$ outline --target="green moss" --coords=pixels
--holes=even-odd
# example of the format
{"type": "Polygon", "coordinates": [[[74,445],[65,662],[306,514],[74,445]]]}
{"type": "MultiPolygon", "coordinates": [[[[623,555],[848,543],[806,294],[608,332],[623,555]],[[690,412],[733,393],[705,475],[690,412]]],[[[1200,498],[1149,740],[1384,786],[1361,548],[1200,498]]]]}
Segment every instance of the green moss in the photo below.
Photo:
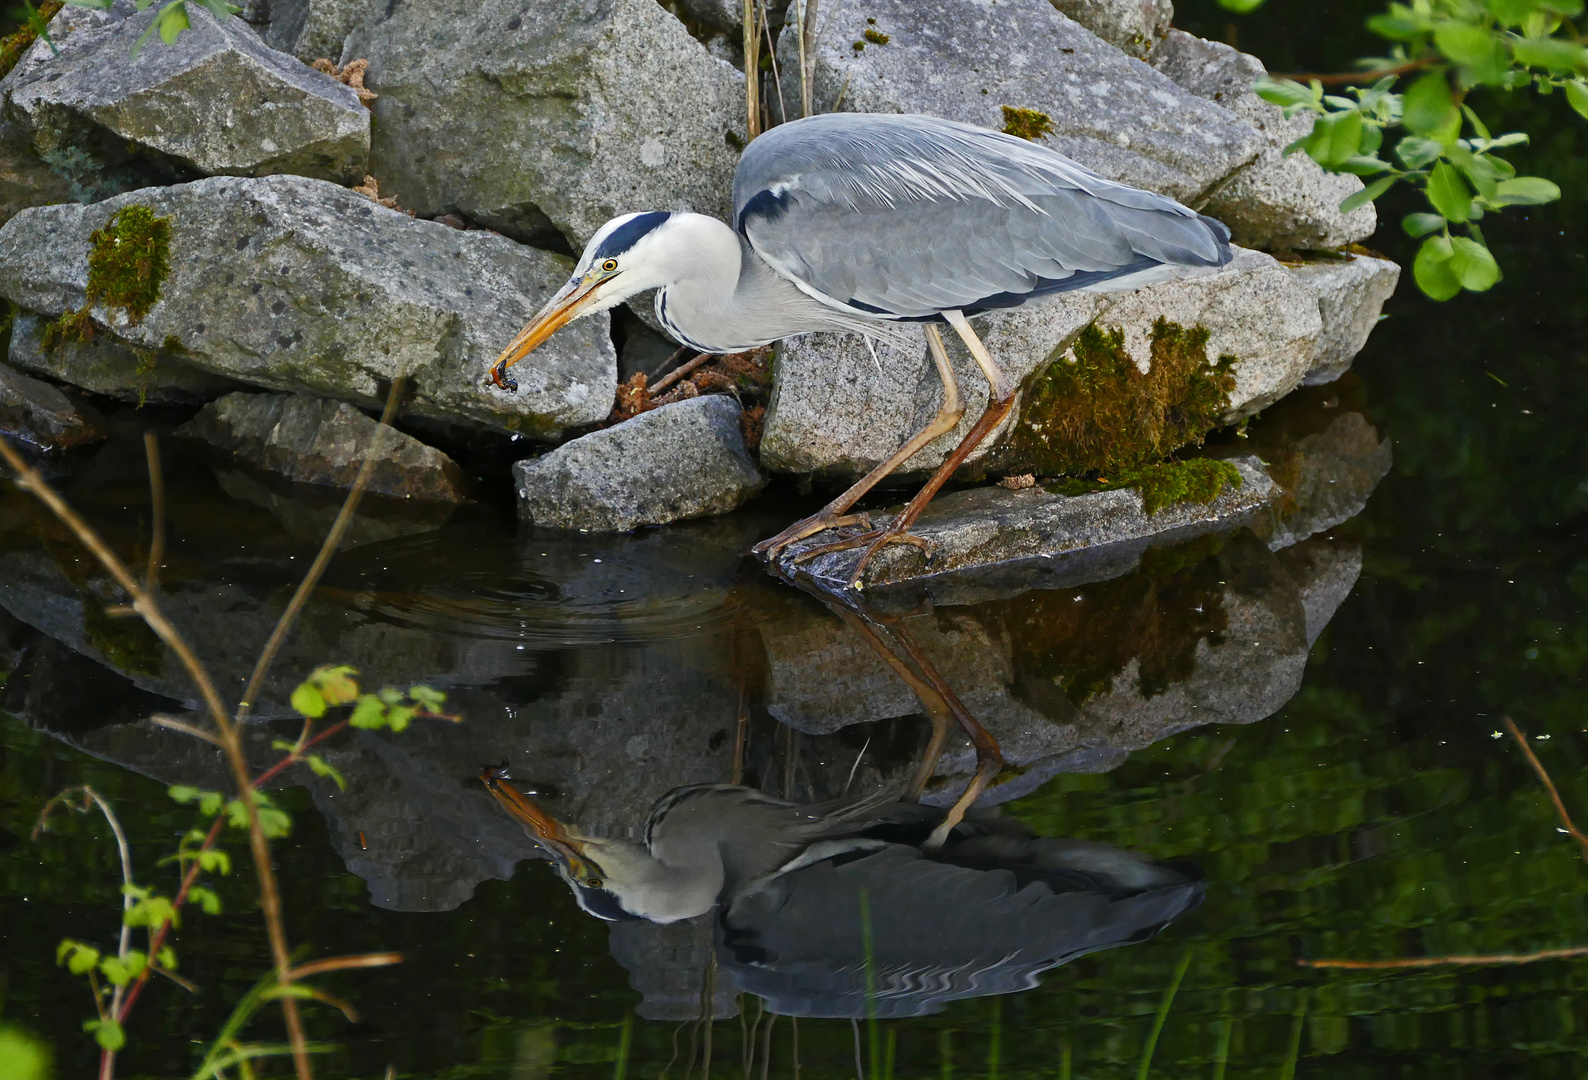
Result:
{"type": "Polygon", "coordinates": [[[863,36],[866,41],[878,45],[887,45],[891,39],[890,36],[874,29],[869,28],[864,31],[863,36]]]}
{"type": "Polygon", "coordinates": [[[156,675],[162,672],[165,647],[158,637],[140,617],[117,617],[108,613],[103,605],[89,597],[84,603],[84,624],[86,640],[100,652],[112,667],[124,674],[156,675]]]}
{"type": "Polygon", "coordinates": [[[88,262],[87,306],[122,310],[134,325],[139,324],[158,300],[161,287],[169,271],[171,218],[158,216],[147,206],[135,204],[121,207],[104,227],[91,234],[88,262]]]}
{"type": "Polygon", "coordinates": [[[1198,458],[1187,460],[1173,460],[1125,470],[1108,477],[1064,479],[1047,487],[1050,492],[1072,496],[1100,490],[1134,488],[1140,492],[1145,513],[1151,515],[1168,506],[1189,502],[1201,504],[1211,503],[1226,489],[1242,487],[1243,480],[1238,470],[1231,463],[1212,459],[1198,458]]]}
{"type": "Polygon", "coordinates": [[[41,336],[41,345],[46,352],[50,352],[62,344],[68,342],[86,343],[92,339],[95,327],[92,319],[86,309],[64,313],[58,317],[43,324],[41,336]]]}
{"type": "Polygon", "coordinates": [[[1094,474],[1108,477],[1162,459],[1180,447],[1199,444],[1228,411],[1236,358],[1227,354],[1210,363],[1206,348],[1208,331],[1200,326],[1189,329],[1159,317],[1152,330],[1149,371],[1143,374],[1125,349],[1122,329],[1105,330],[1094,324],[1083,330],[1073,347],[1073,361],[1065,358],[1049,366],[1026,388],[1022,415],[1005,453],[1039,475],[1094,474]]]}
{"type": "Polygon", "coordinates": [[[1001,107],[1004,120],[1003,132],[1027,140],[1036,140],[1053,133],[1052,119],[1046,114],[1033,110],[1005,105],[1001,107]]]}
{"type": "Polygon", "coordinates": [[[0,40],[0,78],[5,77],[37,39],[39,35],[38,27],[47,25],[64,5],[64,0],[44,0],[35,12],[31,12],[20,28],[0,40]]]}
{"type": "Polygon", "coordinates": [[[163,341],[160,347],[161,351],[175,355],[181,355],[189,353],[187,348],[178,336],[174,334],[169,334],[163,341]]]}

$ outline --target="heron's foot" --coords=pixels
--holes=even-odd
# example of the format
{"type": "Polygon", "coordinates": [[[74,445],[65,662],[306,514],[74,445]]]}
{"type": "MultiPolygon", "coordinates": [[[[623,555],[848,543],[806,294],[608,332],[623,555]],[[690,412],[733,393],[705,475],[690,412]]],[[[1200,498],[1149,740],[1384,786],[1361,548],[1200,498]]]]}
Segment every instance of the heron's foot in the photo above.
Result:
{"type": "Polygon", "coordinates": [[[823,544],[801,551],[795,558],[795,563],[801,563],[820,555],[865,545],[866,549],[851,574],[848,584],[849,588],[858,588],[861,576],[872,558],[889,544],[902,543],[918,547],[930,557],[936,547],[935,542],[908,532],[907,526],[890,525],[883,528],[867,531],[854,536],[823,544]]]}
{"type": "Polygon", "coordinates": [[[872,528],[869,515],[865,513],[845,514],[834,514],[824,510],[790,526],[778,534],[752,547],[753,554],[771,559],[781,554],[790,544],[827,530],[857,525],[867,530],[872,528]]]}

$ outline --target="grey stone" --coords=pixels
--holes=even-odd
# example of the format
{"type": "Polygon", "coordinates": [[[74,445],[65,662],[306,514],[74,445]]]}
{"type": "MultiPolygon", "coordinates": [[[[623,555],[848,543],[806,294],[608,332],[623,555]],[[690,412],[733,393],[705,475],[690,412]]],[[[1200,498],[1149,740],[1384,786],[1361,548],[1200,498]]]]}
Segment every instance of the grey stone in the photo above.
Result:
{"type": "Polygon", "coordinates": [[[266,23],[261,29],[262,37],[271,48],[293,55],[307,65],[322,57],[340,65],[345,39],[370,12],[369,0],[268,0],[268,19],[249,21],[266,23]]]}
{"type": "Polygon", "coordinates": [[[102,439],[107,435],[103,425],[90,409],[74,401],[58,389],[42,381],[26,376],[0,363],[0,435],[17,439],[44,450],[66,450],[102,439]]]}
{"type": "Polygon", "coordinates": [[[1312,130],[1312,113],[1303,113],[1286,120],[1282,109],[1261,100],[1251,89],[1253,82],[1267,73],[1258,59],[1229,47],[1173,29],[1152,55],[1152,64],[1184,89],[1227,108],[1262,134],[1263,146],[1259,159],[1237,174],[1199,209],[1229,225],[1239,243],[1270,250],[1330,248],[1360,240],[1374,233],[1377,215],[1371,203],[1344,215],[1339,211],[1340,202],[1364,187],[1359,177],[1326,172],[1304,152],[1283,157],[1283,149],[1312,130]]]}
{"type": "Polygon", "coordinates": [[[742,504],[766,482],[745,447],[740,427],[741,409],[736,401],[724,395],[707,395],[662,406],[607,429],[582,436],[535,459],[520,462],[513,467],[522,515],[533,524],[598,531],[628,531],[640,526],[725,513],[742,504]]]}
{"type": "Polygon", "coordinates": [[[1285,496],[1273,502],[1273,524],[1266,529],[1269,545],[1277,550],[1327,530],[1359,514],[1392,464],[1392,448],[1389,439],[1372,426],[1360,411],[1340,411],[1328,425],[1296,437],[1270,440],[1259,436],[1255,448],[1268,464],[1269,473],[1281,481],[1285,496]]]}
{"type": "Polygon", "coordinates": [[[384,17],[367,19],[348,39],[344,55],[369,59],[368,87],[377,92],[371,171],[421,217],[456,209],[476,222],[535,243],[552,226],[579,249],[602,223],[618,214],[642,210],[691,210],[726,218],[734,169],[745,132],[743,77],[690,35],[681,22],[653,0],[547,0],[527,10],[518,0],[443,0],[394,5],[384,17]]]}
{"type": "Polygon", "coordinates": [[[170,270],[158,301],[142,323],[132,327],[121,313],[95,311],[96,320],[138,347],[164,348],[174,336],[190,365],[270,389],[321,394],[377,407],[391,378],[405,373],[413,390],[409,415],[550,439],[566,427],[596,422],[610,413],[616,383],[614,351],[602,315],[583,320],[560,333],[515,370],[521,388],[516,395],[490,386],[486,373],[501,349],[569,273],[569,261],[484,231],[465,232],[409,217],[324,181],[278,176],[254,179],[222,177],[123,195],[91,206],[65,205],[27,209],[0,229],[0,294],[22,307],[52,316],[84,304],[89,236],[123,206],[140,203],[172,219],[170,270]]]}
{"type": "MultiPolygon", "coordinates": [[[[910,581],[917,588],[924,581],[1002,564],[1048,559],[1156,536],[1184,536],[1192,532],[1233,528],[1255,517],[1277,493],[1277,487],[1252,456],[1229,459],[1241,474],[1241,486],[1226,489],[1209,504],[1177,503],[1147,515],[1140,494],[1133,488],[1102,491],[1072,497],[1051,493],[1039,486],[1015,491],[993,486],[966,489],[935,498],[910,531],[931,545],[930,555],[914,545],[895,544],[882,549],[867,565],[859,585],[869,590],[910,581]]],[[[825,589],[843,589],[863,549],[857,548],[821,554],[799,563],[800,553],[832,538],[820,536],[790,545],[778,558],[786,574],[798,574],[825,589]]],[[[892,519],[886,514],[873,514],[878,525],[892,519]]]]}
{"type": "Polygon", "coordinates": [[[1148,59],[1162,39],[1169,34],[1174,13],[1171,0],[1051,0],[1054,7],[1104,40],[1137,59],[1148,59]]]}
{"type": "Polygon", "coordinates": [[[241,460],[298,482],[350,488],[365,459],[374,454],[378,459],[368,478],[368,491],[396,498],[453,503],[463,500],[465,479],[457,465],[443,453],[402,432],[387,429],[349,404],[301,394],[255,394],[238,392],[227,395],[205,406],[194,418],[176,430],[176,435],[200,439],[234,454],[241,460]]]}
{"type": "Polygon", "coordinates": [[[70,384],[120,401],[158,403],[156,404],[205,402],[240,387],[237,381],[194,367],[175,354],[149,349],[135,350],[106,332],[96,332],[88,342],[64,341],[47,350],[42,343],[44,320],[30,313],[21,313],[14,319],[8,360],[17,369],[70,384]]]}
{"type": "Polygon", "coordinates": [[[1297,585],[1305,614],[1307,645],[1311,647],[1354,587],[1362,568],[1362,549],[1360,544],[1335,540],[1322,536],[1316,536],[1278,551],[1279,561],[1297,585]]]}
{"type": "Polygon", "coordinates": [[[51,170],[34,151],[26,131],[18,124],[0,117],[0,226],[21,210],[29,207],[69,201],[73,195],[68,181],[51,170]]]}
{"type": "Polygon", "coordinates": [[[1394,292],[1400,276],[1400,267],[1393,261],[1361,255],[1351,255],[1344,259],[1313,260],[1291,270],[1317,295],[1322,323],[1322,330],[1315,345],[1311,366],[1303,380],[1305,384],[1314,385],[1334,381],[1347,371],[1379,320],[1383,305],[1394,292]]]}
{"type": "MultiPolygon", "coordinates": [[[[1098,38],[1042,0],[1011,0],[991,5],[972,0],[877,0],[866,5],[838,7],[818,42],[813,95],[819,112],[925,113],[995,129],[1005,126],[1001,106],[1034,110],[1049,116],[1053,132],[1040,141],[1108,178],[1159,192],[1196,207],[1233,173],[1256,158],[1263,140],[1248,123],[1222,108],[1185,91],[1163,75],[1098,38]],[[869,29],[890,36],[887,44],[868,44],[862,35],[869,29]]],[[[779,47],[786,116],[797,116],[798,60],[789,34],[779,47]]]]}
{"type": "Polygon", "coordinates": [[[0,86],[9,113],[30,129],[35,148],[44,156],[75,148],[93,155],[103,132],[203,174],[260,175],[289,172],[341,181],[360,179],[366,171],[371,118],[351,89],[264,45],[246,23],[234,17],[219,20],[197,5],[188,12],[192,25],[171,44],[145,48],[134,59],[129,50],[159,12],[157,6],[135,14],[125,4],[106,12],[66,9],[51,22],[60,55],[37,42],[0,86]]]}

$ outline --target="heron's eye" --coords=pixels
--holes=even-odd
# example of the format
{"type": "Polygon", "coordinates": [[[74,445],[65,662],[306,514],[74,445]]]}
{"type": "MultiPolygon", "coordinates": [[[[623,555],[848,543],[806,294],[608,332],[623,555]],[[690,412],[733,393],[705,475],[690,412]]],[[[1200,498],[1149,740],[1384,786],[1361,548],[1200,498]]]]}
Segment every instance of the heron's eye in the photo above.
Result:
{"type": "Polygon", "coordinates": [[[599,889],[603,887],[603,883],[602,879],[595,877],[591,877],[586,880],[585,885],[590,888],[595,889],[599,889]]]}
{"type": "Polygon", "coordinates": [[[609,258],[603,261],[601,265],[602,270],[609,273],[617,270],[618,266],[617,260],[609,258]]]}

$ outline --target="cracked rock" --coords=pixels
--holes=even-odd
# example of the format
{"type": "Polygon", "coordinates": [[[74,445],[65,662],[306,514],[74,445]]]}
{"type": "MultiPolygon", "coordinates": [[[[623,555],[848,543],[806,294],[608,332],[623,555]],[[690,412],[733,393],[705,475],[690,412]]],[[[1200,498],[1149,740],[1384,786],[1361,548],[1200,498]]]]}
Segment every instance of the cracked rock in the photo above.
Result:
{"type": "Polygon", "coordinates": [[[64,450],[103,439],[108,434],[92,411],[74,401],[54,386],[26,376],[0,363],[0,434],[21,440],[43,450],[64,450]]]}
{"type": "Polygon", "coordinates": [[[17,369],[63,382],[121,401],[148,403],[182,403],[205,402],[240,387],[236,381],[192,366],[178,356],[157,350],[135,350],[106,332],[96,333],[88,342],[62,341],[47,350],[42,343],[44,320],[33,314],[21,313],[13,323],[8,362],[17,369]]]}

